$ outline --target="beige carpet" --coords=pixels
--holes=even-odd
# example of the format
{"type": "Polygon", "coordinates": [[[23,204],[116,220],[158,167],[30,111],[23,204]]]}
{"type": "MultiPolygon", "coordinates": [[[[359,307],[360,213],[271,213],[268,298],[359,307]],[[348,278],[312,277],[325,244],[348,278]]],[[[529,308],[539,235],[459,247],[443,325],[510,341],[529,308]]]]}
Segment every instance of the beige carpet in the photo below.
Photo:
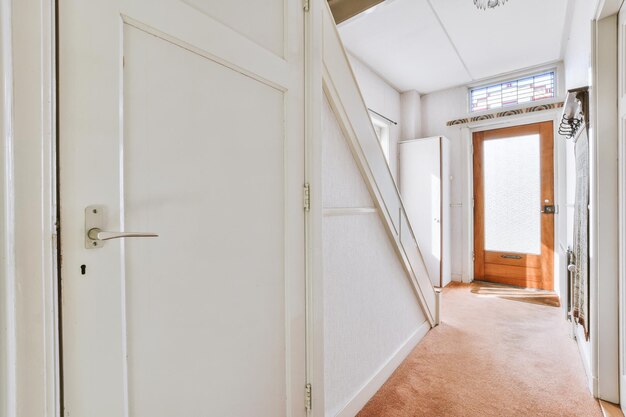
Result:
{"type": "Polygon", "coordinates": [[[360,417],[411,417],[415,416],[520,417],[564,416],[571,417],[602,417],[600,407],[587,388],[585,375],[575,342],[568,337],[568,328],[560,309],[543,305],[516,302],[498,297],[482,297],[471,292],[471,286],[457,284],[443,289],[442,324],[431,331],[426,336],[358,415],[360,417]]]}

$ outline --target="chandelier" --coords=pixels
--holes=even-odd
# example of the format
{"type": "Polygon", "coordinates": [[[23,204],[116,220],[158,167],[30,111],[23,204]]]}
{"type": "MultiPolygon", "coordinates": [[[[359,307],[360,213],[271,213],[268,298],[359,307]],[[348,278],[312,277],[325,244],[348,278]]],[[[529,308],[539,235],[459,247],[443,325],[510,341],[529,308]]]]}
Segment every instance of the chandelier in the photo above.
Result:
{"type": "Polygon", "coordinates": [[[505,3],[506,3],[507,0],[474,0],[474,4],[478,9],[485,10],[489,8],[494,8],[505,3]]]}

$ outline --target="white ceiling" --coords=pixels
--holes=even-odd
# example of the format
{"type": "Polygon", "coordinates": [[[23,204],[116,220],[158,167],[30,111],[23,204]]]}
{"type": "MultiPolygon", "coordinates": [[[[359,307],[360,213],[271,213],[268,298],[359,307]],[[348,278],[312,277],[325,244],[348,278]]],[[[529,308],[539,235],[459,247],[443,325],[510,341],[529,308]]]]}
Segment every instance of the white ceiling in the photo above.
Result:
{"type": "Polygon", "coordinates": [[[473,82],[507,73],[561,60],[565,35],[568,0],[510,0],[502,6],[484,11],[476,8],[471,0],[388,0],[376,7],[340,25],[339,30],[344,43],[348,50],[400,91],[416,90],[423,94],[473,82]]]}

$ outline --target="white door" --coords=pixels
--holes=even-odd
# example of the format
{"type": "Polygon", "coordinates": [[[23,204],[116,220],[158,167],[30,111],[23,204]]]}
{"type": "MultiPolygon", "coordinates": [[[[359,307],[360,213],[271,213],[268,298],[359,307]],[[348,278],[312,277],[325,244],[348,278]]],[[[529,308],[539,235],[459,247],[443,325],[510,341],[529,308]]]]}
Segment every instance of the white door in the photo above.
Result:
{"type": "Polygon", "coordinates": [[[65,0],[59,3],[59,66],[60,192],[62,253],[62,319],[64,416],[84,417],[197,417],[201,416],[240,417],[303,416],[305,375],[304,339],[304,215],[302,207],[303,161],[303,12],[300,0],[65,0]],[[157,238],[126,238],[92,242],[84,236],[97,222],[103,231],[158,232],[157,238]],[[93,219],[85,225],[85,208],[93,219]]]}
{"type": "Polygon", "coordinates": [[[430,278],[433,285],[440,288],[441,284],[441,193],[440,137],[420,139],[400,142],[399,150],[400,158],[400,184],[402,199],[407,213],[408,219],[412,227],[430,278]]]}
{"type": "Polygon", "coordinates": [[[618,141],[619,153],[619,240],[620,298],[619,302],[620,326],[620,355],[620,376],[619,380],[620,392],[620,402],[622,410],[626,413],[626,307],[626,61],[626,10],[623,5],[618,16],[618,105],[619,119],[618,124],[619,136],[618,141]]]}

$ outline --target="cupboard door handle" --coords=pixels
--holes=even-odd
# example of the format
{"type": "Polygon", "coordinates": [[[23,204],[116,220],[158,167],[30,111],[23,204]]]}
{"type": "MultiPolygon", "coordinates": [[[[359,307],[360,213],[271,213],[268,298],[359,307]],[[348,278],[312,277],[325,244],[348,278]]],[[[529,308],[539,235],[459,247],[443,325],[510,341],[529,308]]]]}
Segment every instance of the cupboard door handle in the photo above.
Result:
{"type": "Polygon", "coordinates": [[[84,236],[86,249],[97,249],[103,247],[107,240],[124,238],[153,237],[158,237],[159,235],[153,232],[134,232],[112,231],[102,230],[107,228],[106,223],[106,207],[102,205],[92,205],[85,208],[85,229],[84,236]]]}

